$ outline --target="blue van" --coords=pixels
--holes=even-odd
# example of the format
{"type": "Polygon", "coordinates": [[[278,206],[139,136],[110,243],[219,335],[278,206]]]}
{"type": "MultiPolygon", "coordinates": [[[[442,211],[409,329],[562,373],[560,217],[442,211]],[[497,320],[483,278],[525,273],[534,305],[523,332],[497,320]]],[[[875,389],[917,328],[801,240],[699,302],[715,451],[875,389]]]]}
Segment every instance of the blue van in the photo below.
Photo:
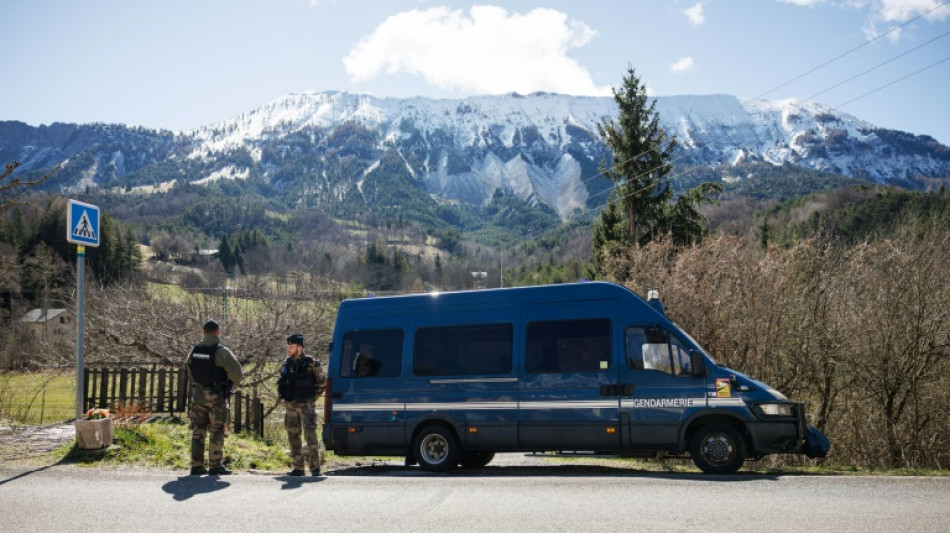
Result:
{"type": "Polygon", "coordinates": [[[706,473],[732,474],[747,460],[775,453],[804,453],[815,458],[828,452],[827,438],[806,425],[804,404],[795,403],[768,386],[718,364],[694,340],[666,317],[658,299],[647,301],[626,288],[612,283],[593,282],[345,300],[340,304],[330,349],[323,435],[325,446],[339,455],[397,455],[430,471],[488,465],[496,452],[535,451],[586,451],[641,457],[690,454],[696,465],[706,473]]]}

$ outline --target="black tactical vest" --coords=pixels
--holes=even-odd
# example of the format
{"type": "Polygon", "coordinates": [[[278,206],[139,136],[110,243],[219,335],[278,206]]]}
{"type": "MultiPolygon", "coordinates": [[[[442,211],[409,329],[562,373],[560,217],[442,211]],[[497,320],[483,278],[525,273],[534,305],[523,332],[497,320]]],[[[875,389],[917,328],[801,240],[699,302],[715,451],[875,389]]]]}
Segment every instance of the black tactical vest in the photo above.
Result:
{"type": "Polygon", "coordinates": [[[317,383],[316,376],[308,370],[314,363],[314,358],[305,355],[298,361],[289,358],[285,361],[278,384],[278,392],[281,398],[292,401],[297,401],[313,399],[317,396],[317,383]]]}
{"type": "Polygon", "coordinates": [[[195,345],[189,358],[189,365],[191,372],[192,378],[196,383],[213,387],[220,387],[226,384],[229,379],[225,370],[215,364],[215,353],[221,345],[217,344],[209,346],[208,345],[195,345]]]}

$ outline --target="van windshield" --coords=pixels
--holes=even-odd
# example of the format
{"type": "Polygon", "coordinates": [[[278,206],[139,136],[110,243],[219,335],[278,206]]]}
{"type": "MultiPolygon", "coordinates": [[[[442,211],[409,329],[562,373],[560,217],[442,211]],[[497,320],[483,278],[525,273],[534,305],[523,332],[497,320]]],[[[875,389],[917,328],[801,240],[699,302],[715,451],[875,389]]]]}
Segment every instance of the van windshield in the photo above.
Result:
{"type": "Polygon", "coordinates": [[[684,330],[674,323],[674,325],[677,329],[679,333],[685,337],[691,344],[697,348],[711,361],[713,365],[718,366],[718,364],[714,358],[693,338],[684,330]]]}

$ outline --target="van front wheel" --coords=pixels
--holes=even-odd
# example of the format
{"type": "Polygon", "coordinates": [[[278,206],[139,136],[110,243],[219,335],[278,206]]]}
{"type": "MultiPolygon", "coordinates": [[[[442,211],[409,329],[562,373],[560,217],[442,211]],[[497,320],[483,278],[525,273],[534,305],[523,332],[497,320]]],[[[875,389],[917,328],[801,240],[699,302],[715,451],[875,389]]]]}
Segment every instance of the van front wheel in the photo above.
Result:
{"type": "Polygon", "coordinates": [[[711,424],[700,428],[695,432],[690,445],[691,454],[695,465],[707,474],[733,474],[741,468],[746,458],[746,450],[745,441],[740,433],[734,427],[723,424],[711,424]]]}
{"type": "Polygon", "coordinates": [[[442,426],[430,426],[421,430],[415,438],[413,447],[416,458],[421,468],[428,471],[437,472],[443,472],[455,467],[458,462],[459,448],[456,437],[451,430],[442,426]]]}

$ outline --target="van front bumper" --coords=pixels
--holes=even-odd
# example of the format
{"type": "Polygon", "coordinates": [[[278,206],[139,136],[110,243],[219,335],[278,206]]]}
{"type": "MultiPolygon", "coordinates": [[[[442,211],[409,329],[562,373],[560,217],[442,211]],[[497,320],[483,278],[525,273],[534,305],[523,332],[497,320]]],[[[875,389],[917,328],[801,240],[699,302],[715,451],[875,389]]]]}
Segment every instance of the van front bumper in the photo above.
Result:
{"type": "Polygon", "coordinates": [[[777,453],[795,453],[800,450],[802,442],[797,423],[793,420],[771,422],[759,422],[747,425],[751,437],[752,455],[763,455],[777,453]]]}
{"type": "Polygon", "coordinates": [[[750,435],[752,455],[763,455],[775,453],[797,453],[801,451],[807,428],[804,403],[795,403],[793,417],[774,419],[761,418],[755,422],[747,425],[750,435]]]}

